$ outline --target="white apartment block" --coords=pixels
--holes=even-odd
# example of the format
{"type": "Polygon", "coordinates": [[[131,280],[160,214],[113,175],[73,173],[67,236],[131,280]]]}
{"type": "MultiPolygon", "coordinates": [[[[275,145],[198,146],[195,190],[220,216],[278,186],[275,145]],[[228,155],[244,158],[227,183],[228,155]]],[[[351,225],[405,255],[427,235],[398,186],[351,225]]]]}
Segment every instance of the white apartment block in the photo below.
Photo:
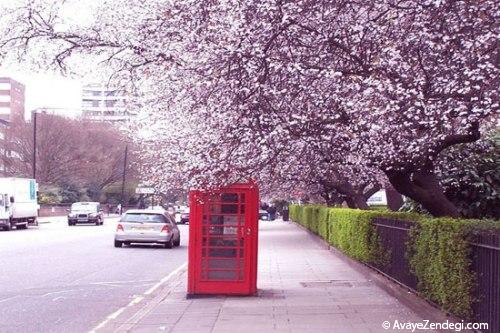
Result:
{"type": "Polygon", "coordinates": [[[126,104],[128,97],[122,92],[119,89],[102,84],[91,84],[83,87],[82,96],[82,117],[89,120],[109,122],[123,122],[128,121],[136,115],[128,109],[126,104]]]}

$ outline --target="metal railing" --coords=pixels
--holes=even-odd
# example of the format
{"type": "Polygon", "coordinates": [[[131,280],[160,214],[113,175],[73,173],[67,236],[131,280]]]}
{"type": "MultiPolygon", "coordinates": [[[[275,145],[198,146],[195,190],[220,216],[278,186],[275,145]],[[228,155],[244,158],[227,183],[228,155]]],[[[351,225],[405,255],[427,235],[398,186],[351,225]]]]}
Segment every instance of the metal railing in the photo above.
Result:
{"type": "MultiPolygon", "coordinates": [[[[469,242],[471,250],[471,268],[476,277],[476,287],[474,291],[473,320],[489,324],[488,333],[500,333],[500,232],[482,231],[472,235],[469,242]]],[[[409,221],[403,221],[384,218],[374,218],[373,223],[380,241],[385,250],[390,253],[390,261],[383,265],[369,265],[372,267],[401,284],[413,290],[417,289],[417,279],[411,270],[408,255],[408,249],[410,237],[410,230],[414,223],[409,221]]]]}

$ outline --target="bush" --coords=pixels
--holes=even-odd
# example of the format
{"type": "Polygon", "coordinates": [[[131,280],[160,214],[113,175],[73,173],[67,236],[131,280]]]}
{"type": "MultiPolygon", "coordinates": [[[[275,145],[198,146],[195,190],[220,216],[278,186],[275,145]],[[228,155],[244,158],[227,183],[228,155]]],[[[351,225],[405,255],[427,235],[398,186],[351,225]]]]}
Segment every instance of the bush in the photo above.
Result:
{"type": "Polygon", "coordinates": [[[60,200],[57,194],[52,192],[46,192],[44,193],[39,193],[38,202],[40,204],[56,204],[60,202],[60,200]]]}
{"type": "Polygon", "coordinates": [[[328,225],[329,231],[329,235],[328,242],[349,256],[363,262],[378,265],[385,265],[390,259],[390,253],[384,250],[381,245],[375,227],[372,223],[372,219],[376,217],[391,218],[398,220],[416,220],[420,218],[417,214],[400,213],[380,211],[368,211],[356,209],[340,208],[330,208],[329,221],[328,225]]]}
{"type": "Polygon", "coordinates": [[[464,318],[470,318],[475,300],[473,296],[475,277],[471,267],[469,238],[476,232],[485,229],[500,229],[500,221],[470,220],[443,218],[434,218],[424,215],[413,213],[374,211],[370,211],[342,208],[330,208],[323,206],[308,206],[290,205],[290,218],[318,234],[324,239],[347,255],[357,260],[377,266],[382,266],[390,262],[391,256],[390,249],[384,249],[377,234],[375,226],[372,222],[374,218],[385,218],[400,221],[414,221],[415,225],[410,232],[410,240],[407,246],[407,256],[410,266],[418,281],[417,289],[425,297],[440,305],[443,309],[451,313],[464,318]]]}
{"type": "Polygon", "coordinates": [[[471,268],[469,239],[474,233],[483,229],[498,229],[498,222],[474,220],[469,220],[446,218],[424,218],[411,232],[411,242],[409,251],[410,263],[418,282],[418,289],[424,296],[438,304],[444,309],[460,317],[470,319],[472,314],[472,305],[476,300],[472,297],[475,284],[475,276],[471,268]]]}
{"type": "Polygon", "coordinates": [[[330,209],[326,207],[321,207],[319,208],[318,217],[318,228],[317,226],[319,236],[326,240],[330,239],[329,238],[329,228],[328,228],[330,209]]]}

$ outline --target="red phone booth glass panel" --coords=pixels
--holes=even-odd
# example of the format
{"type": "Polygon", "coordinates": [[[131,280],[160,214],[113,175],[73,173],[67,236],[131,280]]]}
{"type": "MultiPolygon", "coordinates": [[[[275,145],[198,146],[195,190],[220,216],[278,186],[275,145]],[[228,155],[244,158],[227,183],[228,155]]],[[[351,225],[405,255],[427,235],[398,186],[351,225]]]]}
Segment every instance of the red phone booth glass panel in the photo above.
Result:
{"type": "Polygon", "coordinates": [[[220,294],[251,295],[256,292],[258,225],[258,211],[259,195],[257,186],[253,183],[237,184],[222,189],[207,191],[190,191],[190,228],[188,279],[188,294],[192,295],[201,294],[220,294]]]}

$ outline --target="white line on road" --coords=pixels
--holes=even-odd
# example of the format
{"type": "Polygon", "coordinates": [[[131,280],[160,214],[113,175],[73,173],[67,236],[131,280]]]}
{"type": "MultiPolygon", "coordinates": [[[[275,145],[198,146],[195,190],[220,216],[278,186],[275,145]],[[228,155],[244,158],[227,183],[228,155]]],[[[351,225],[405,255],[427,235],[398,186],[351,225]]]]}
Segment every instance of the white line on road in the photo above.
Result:
{"type": "Polygon", "coordinates": [[[10,297],[0,300],[0,303],[13,299],[20,297],[21,296],[18,295],[10,297]]]}
{"type": "Polygon", "coordinates": [[[51,292],[41,295],[41,297],[45,297],[51,295],[63,293],[75,291],[76,291],[78,290],[71,289],[70,290],[66,290],[60,291],[51,292]]]}
{"type": "Polygon", "coordinates": [[[105,285],[112,284],[110,285],[124,284],[128,284],[147,283],[152,283],[155,281],[153,280],[131,280],[129,281],[114,281],[96,282],[89,283],[92,285],[105,285]]]}
{"type": "Polygon", "coordinates": [[[126,310],[126,308],[134,305],[139,303],[148,295],[152,293],[163,284],[167,282],[170,279],[181,271],[187,266],[187,262],[185,262],[169,274],[163,278],[156,284],[149,289],[142,295],[137,296],[125,306],[119,309],[110,315],[106,317],[106,319],[100,323],[88,333],[94,333],[98,330],[104,327],[109,321],[117,318],[120,314],[126,310]]]}

